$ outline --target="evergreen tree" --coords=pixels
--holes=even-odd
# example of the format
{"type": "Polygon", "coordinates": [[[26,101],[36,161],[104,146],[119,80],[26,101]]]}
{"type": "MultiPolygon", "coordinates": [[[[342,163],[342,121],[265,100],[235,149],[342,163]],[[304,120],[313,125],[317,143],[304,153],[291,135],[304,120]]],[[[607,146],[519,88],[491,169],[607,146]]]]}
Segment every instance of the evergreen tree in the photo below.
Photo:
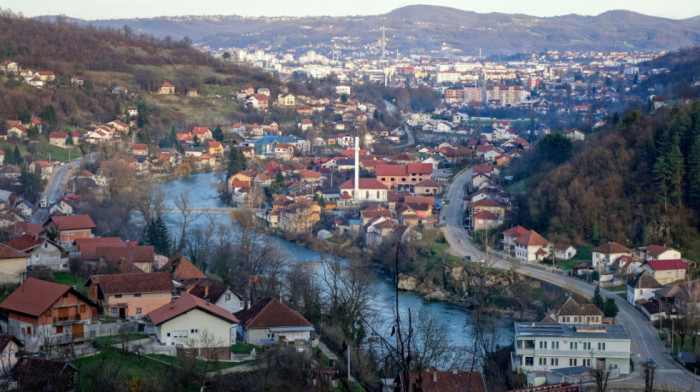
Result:
{"type": "Polygon", "coordinates": [[[608,297],[605,301],[602,310],[606,318],[607,317],[615,318],[618,313],[619,313],[619,309],[615,302],[616,301],[612,298],[608,297]]]}
{"type": "Polygon", "coordinates": [[[246,166],[246,162],[245,158],[240,150],[236,148],[231,148],[229,155],[229,159],[227,169],[227,179],[234,175],[243,170],[245,170],[246,166]]]}
{"type": "Polygon", "coordinates": [[[25,124],[30,123],[31,119],[31,114],[28,109],[24,108],[26,109],[22,109],[19,118],[19,122],[20,120],[21,124],[25,124]]]}
{"type": "Polygon", "coordinates": [[[29,127],[27,131],[27,136],[28,138],[33,140],[38,138],[39,134],[39,130],[37,126],[35,125],[33,125],[29,127]]]}
{"type": "Polygon", "coordinates": [[[283,193],[286,187],[284,177],[281,171],[282,170],[277,170],[275,177],[275,179],[270,187],[270,191],[274,194],[279,194],[283,193]]]}
{"type": "Polygon", "coordinates": [[[224,135],[222,130],[220,126],[217,126],[214,130],[212,135],[215,140],[221,142],[223,142],[224,138],[224,135]]]}
{"type": "Polygon", "coordinates": [[[18,165],[22,164],[23,161],[21,153],[18,146],[15,146],[14,153],[13,151],[12,163],[18,165]]]}
{"type": "Polygon", "coordinates": [[[149,119],[148,118],[150,114],[150,110],[147,104],[148,103],[143,102],[138,105],[137,112],[137,124],[139,128],[142,128],[149,123],[149,119]]]}
{"type": "Polygon", "coordinates": [[[65,140],[65,144],[68,145],[73,145],[73,139],[71,135],[69,134],[68,134],[65,140]]]}
{"type": "Polygon", "coordinates": [[[598,308],[602,310],[604,305],[604,301],[600,293],[600,291],[599,284],[596,284],[596,286],[594,290],[593,302],[598,308]]]}
{"type": "Polygon", "coordinates": [[[45,106],[44,110],[42,115],[43,123],[47,129],[46,131],[54,130],[58,124],[58,118],[56,110],[54,106],[49,104],[45,106]]]}
{"type": "Polygon", "coordinates": [[[678,207],[682,207],[682,201],[684,173],[684,158],[679,145],[678,144],[674,144],[671,149],[668,159],[668,170],[670,186],[670,196],[678,201],[678,207]]]}
{"type": "Polygon", "coordinates": [[[197,135],[195,135],[193,139],[193,147],[200,147],[202,146],[202,142],[201,141],[197,135]]]}
{"type": "Polygon", "coordinates": [[[700,209],[700,132],[695,137],[690,148],[687,161],[688,165],[688,169],[687,176],[689,184],[689,192],[691,205],[695,209],[700,209]]]}
{"type": "Polygon", "coordinates": [[[150,220],[150,221],[146,228],[146,239],[149,244],[153,245],[156,253],[169,256],[170,252],[170,245],[171,241],[168,229],[164,221],[160,215],[157,215],[156,218],[150,220]]]}

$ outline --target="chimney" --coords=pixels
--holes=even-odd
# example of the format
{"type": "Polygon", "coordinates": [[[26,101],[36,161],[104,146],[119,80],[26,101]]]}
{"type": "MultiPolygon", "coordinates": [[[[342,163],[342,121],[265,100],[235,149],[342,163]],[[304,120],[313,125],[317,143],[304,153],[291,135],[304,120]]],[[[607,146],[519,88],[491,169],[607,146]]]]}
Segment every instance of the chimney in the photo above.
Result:
{"type": "Polygon", "coordinates": [[[354,184],[354,191],[353,195],[356,202],[359,201],[359,195],[360,197],[359,188],[359,137],[355,137],[355,161],[354,184]]]}
{"type": "MultiPolygon", "coordinates": [[[[204,297],[207,298],[208,298],[209,294],[209,284],[206,284],[205,287],[205,293],[204,297]]],[[[208,299],[207,300],[208,302],[208,299]]]]}
{"type": "Polygon", "coordinates": [[[437,372],[433,372],[433,382],[437,382],[438,381],[437,378],[437,372]]]}

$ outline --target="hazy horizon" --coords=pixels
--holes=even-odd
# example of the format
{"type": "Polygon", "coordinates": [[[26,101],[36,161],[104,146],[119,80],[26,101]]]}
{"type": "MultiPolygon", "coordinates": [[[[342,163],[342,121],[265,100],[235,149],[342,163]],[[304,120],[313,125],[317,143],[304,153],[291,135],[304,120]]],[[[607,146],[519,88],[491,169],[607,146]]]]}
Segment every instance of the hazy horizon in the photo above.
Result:
{"type": "Polygon", "coordinates": [[[250,17],[361,16],[384,14],[401,7],[420,4],[442,6],[480,13],[489,13],[493,12],[522,14],[540,17],[548,17],[574,14],[592,16],[613,10],[625,10],[653,16],[677,19],[691,18],[700,15],[700,2],[687,0],[674,1],[659,8],[657,1],[643,0],[636,1],[618,0],[594,0],[584,3],[562,2],[558,0],[542,0],[531,2],[523,2],[516,0],[471,1],[466,8],[463,1],[443,0],[415,3],[411,3],[401,0],[386,0],[379,6],[373,1],[359,0],[350,4],[337,4],[312,0],[299,0],[292,3],[280,0],[269,0],[263,13],[257,5],[246,2],[226,2],[219,0],[202,0],[195,3],[182,0],[141,2],[133,0],[125,0],[118,3],[81,0],[69,0],[59,3],[30,2],[17,0],[6,0],[2,8],[29,17],[59,15],[88,20],[94,20],[194,16],[236,15],[250,17]]]}

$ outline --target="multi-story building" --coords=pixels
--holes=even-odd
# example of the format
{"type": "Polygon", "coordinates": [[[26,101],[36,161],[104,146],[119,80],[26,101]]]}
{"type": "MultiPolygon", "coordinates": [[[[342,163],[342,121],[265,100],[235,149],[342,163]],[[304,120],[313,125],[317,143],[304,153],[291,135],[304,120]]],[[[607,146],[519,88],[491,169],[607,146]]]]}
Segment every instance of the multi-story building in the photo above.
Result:
{"type": "Polygon", "coordinates": [[[581,325],[550,323],[515,323],[515,350],[511,356],[513,369],[519,369],[527,371],[549,371],[557,369],[582,366],[594,369],[602,369],[607,370],[618,369],[621,375],[630,374],[630,337],[623,325],[581,325]]]}
{"type": "Polygon", "coordinates": [[[406,191],[413,192],[415,185],[430,179],[433,171],[433,165],[429,163],[409,163],[405,165],[393,165],[387,164],[377,165],[375,171],[377,180],[393,191],[406,191]]]}

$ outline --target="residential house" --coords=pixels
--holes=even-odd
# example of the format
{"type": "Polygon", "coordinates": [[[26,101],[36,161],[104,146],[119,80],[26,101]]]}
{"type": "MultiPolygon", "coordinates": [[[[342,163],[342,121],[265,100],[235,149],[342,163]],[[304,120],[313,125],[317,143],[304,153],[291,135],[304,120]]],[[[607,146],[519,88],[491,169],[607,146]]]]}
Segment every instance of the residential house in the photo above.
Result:
{"type": "Polygon", "coordinates": [[[28,352],[36,352],[43,346],[47,344],[57,344],[80,340],[85,338],[85,327],[91,323],[95,303],[72,287],[33,278],[29,278],[16,289],[0,304],[0,309],[7,310],[7,332],[20,340],[28,352]]]}
{"type": "Polygon", "coordinates": [[[682,258],[681,253],[677,250],[669,247],[656,245],[649,245],[644,249],[645,251],[644,259],[647,261],[650,260],[667,260],[680,259],[682,258]]]}
{"type": "Polygon", "coordinates": [[[252,108],[260,110],[267,110],[269,106],[269,97],[263,94],[255,94],[253,95],[247,99],[247,102],[252,108]]]}
{"type": "Polygon", "coordinates": [[[604,265],[605,266],[611,265],[619,256],[631,256],[631,250],[624,246],[614,242],[608,242],[608,243],[592,249],[592,267],[597,269],[604,265]]]}
{"type": "Polygon", "coordinates": [[[483,210],[469,217],[469,223],[470,229],[475,231],[482,230],[490,229],[502,225],[504,221],[503,217],[502,217],[487,210],[483,210]]]}
{"type": "Polygon", "coordinates": [[[558,243],[554,245],[554,255],[555,259],[560,260],[569,260],[576,256],[577,250],[571,245],[562,243],[558,243]]]}
{"type": "Polygon", "coordinates": [[[492,199],[488,198],[484,198],[470,204],[470,209],[473,216],[483,211],[487,211],[497,216],[502,219],[505,217],[505,207],[500,203],[492,199]]]}
{"type": "Polygon", "coordinates": [[[95,248],[94,257],[102,262],[115,263],[123,261],[127,261],[132,264],[141,271],[147,273],[151,272],[153,263],[155,258],[154,247],[149,245],[143,246],[134,245],[126,243],[115,245],[99,245],[95,248]]]}
{"type": "Polygon", "coordinates": [[[223,156],[224,154],[224,148],[221,142],[216,141],[212,140],[208,140],[207,143],[208,153],[217,156],[223,156]]]}
{"type": "Polygon", "coordinates": [[[0,244],[0,283],[4,284],[13,283],[17,283],[21,281],[21,274],[25,272],[28,264],[28,259],[29,255],[4,244],[0,244]]]}
{"type": "Polygon", "coordinates": [[[169,274],[164,272],[154,273],[134,273],[103,275],[93,275],[86,281],[85,285],[88,289],[89,295],[99,306],[100,312],[113,317],[126,318],[139,318],[156,309],[170,302],[175,288],[169,274]]]}
{"type": "Polygon", "coordinates": [[[186,292],[218,306],[228,311],[233,314],[245,308],[245,300],[241,295],[234,292],[229,287],[215,281],[208,279],[197,282],[186,289],[186,292]]]}
{"type": "Polygon", "coordinates": [[[47,161],[35,161],[30,164],[30,172],[35,173],[38,169],[40,173],[42,179],[48,179],[53,172],[53,166],[47,161]]]}
{"type": "Polygon", "coordinates": [[[540,372],[580,366],[596,369],[610,370],[614,368],[618,369],[620,374],[625,375],[630,373],[630,352],[631,340],[624,326],[620,325],[574,325],[555,323],[515,323],[514,352],[511,356],[512,360],[511,366],[514,370],[518,369],[528,372],[536,371],[540,372]]]}
{"type": "Polygon", "coordinates": [[[416,195],[425,196],[437,195],[442,193],[442,185],[437,182],[433,180],[426,180],[421,182],[420,182],[414,186],[414,192],[416,195]]]}
{"type": "MultiPolygon", "coordinates": [[[[454,369],[447,371],[441,371],[434,367],[431,367],[423,371],[413,371],[409,373],[408,392],[449,392],[454,391],[483,392],[487,392],[486,385],[483,376],[480,371],[467,371],[454,369]]],[[[404,378],[404,373],[400,373],[394,382],[395,388],[391,391],[400,390],[395,386],[402,385],[404,378]]]]}
{"type": "Polygon", "coordinates": [[[387,200],[388,190],[386,186],[375,178],[360,178],[358,185],[358,194],[354,196],[354,187],[355,183],[354,179],[349,180],[339,186],[342,194],[347,195],[356,202],[360,203],[365,202],[386,202],[387,200]]]}
{"type": "Polygon", "coordinates": [[[365,236],[367,244],[371,246],[377,246],[381,245],[385,238],[389,237],[391,235],[401,227],[401,224],[394,220],[388,218],[380,217],[371,222],[369,226],[367,227],[365,236]]]}
{"type": "Polygon", "coordinates": [[[584,304],[579,304],[573,297],[569,297],[562,307],[557,312],[554,319],[556,323],[567,324],[574,324],[597,325],[601,325],[604,314],[596,305],[590,303],[584,304]]]}
{"type": "Polygon", "coordinates": [[[22,125],[14,125],[16,126],[11,126],[7,131],[7,136],[10,137],[15,137],[18,139],[22,139],[26,138],[28,132],[27,128],[22,125]]]}
{"type": "Polygon", "coordinates": [[[299,172],[299,176],[302,182],[316,184],[320,183],[322,180],[321,173],[313,170],[300,170],[299,172]]]}
{"type": "Polygon", "coordinates": [[[409,163],[404,165],[397,165],[385,164],[377,165],[375,171],[377,180],[383,184],[389,189],[393,191],[404,191],[413,192],[415,185],[427,180],[430,180],[433,172],[433,166],[429,163],[409,163]]]}
{"type": "Polygon", "coordinates": [[[649,260],[643,268],[649,271],[658,282],[665,285],[685,279],[688,266],[683,260],[679,259],[673,260],[649,260]]]}
{"type": "Polygon", "coordinates": [[[41,358],[34,356],[24,356],[19,358],[11,373],[12,377],[16,382],[17,390],[66,391],[75,391],[76,373],[78,372],[78,368],[66,360],[41,358]]]}
{"type": "Polygon", "coordinates": [[[16,203],[14,208],[19,211],[22,215],[26,217],[30,217],[31,216],[33,212],[35,207],[33,203],[29,202],[28,200],[22,199],[16,203]]]}
{"type": "Polygon", "coordinates": [[[177,345],[183,347],[187,354],[199,357],[215,357],[219,359],[230,359],[230,354],[231,345],[236,341],[231,337],[240,321],[230,312],[210,302],[190,294],[184,294],[183,296],[148,313],[148,317],[156,327],[156,336],[160,345],[177,345]]]}
{"type": "Polygon", "coordinates": [[[194,126],[191,132],[193,138],[196,136],[202,144],[209,140],[213,139],[213,134],[210,128],[206,127],[198,126],[194,126]]]}
{"type": "Polygon", "coordinates": [[[147,156],[149,151],[148,150],[148,146],[145,144],[133,144],[131,147],[131,153],[134,155],[143,156],[147,156]]]}
{"type": "Polygon", "coordinates": [[[34,235],[25,234],[12,239],[6,245],[28,255],[27,260],[27,267],[38,266],[44,266],[59,271],[64,271],[68,270],[68,256],[59,245],[45,238],[34,235]]]}
{"type": "Polygon", "coordinates": [[[206,275],[199,270],[194,264],[185,257],[181,255],[175,255],[165,264],[158,270],[162,272],[168,272],[174,281],[181,282],[188,280],[206,279],[206,275]]]}
{"type": "Polygon", "coordinates": [[[663,287],[653,276],[648,270],[644,270],[639,273],[632,279],[627,282],[627,301],[633,305],[640,300],[648,300],[655,297],[655,291],[663,287]]]}
{"type": "Polygon", "coordinates": [[[549,254],[547,240],[535,231],[530,229],[528,232],[519,237],[514,241],[515,247],[515,257],[525,261],[537,261],[541,260],[549,254]]]}
{"type": "Polygon", "coordinates": [[[314,329],[311,323],[300,314],[273,298],[267,298],[257,302],[247,309],[234,313],[240,322],[238,334],[244,342],[256,345],[273,344],[278,342],[293,343],[297,341],[307,342],[311,340],[314,329]]]}
{"type": "Polygon", "coordinates": [[[303,131],[307,131],[313,128],[313,124],[311,120],[309,119],[302,119],[297,125],[300,130],[303,131]]]}
{"type": "Polygon", "coordinates": [[[96,226],[89,215],[71,215],[69,216],[52,216],[44,225],[45,229],[50,232],[54,231],[57,235],[56,239],[57,239],[59,243],[71,243],[77,239],[86,238],[92,238],[92,231],[96,226]]]}
{"type": "Polygon", "coordinates": [[[298,199],[293,203],[278,211],[280,215],[279,220],[279,228],[286,233],[294,233],[298,234],[310,231],[315,223],[320,221],[320,217],[321,207],[315,202],[308,201],[307,199],[298,199]]]}
{"type": "Polygon", "coordinates": [[[296,103],[296,99],[294,95],[289,93],[278,94],[278,102],[280,106],[294,106],[296,103]]]}
{"type": "Polygon", "coordinates": [[[585,139],[585,134],[579,130],[577,129],[571,129],[563,131],[563,135],[567,138],[573,141],[584,141],[585,139]]]}
{"type": "Polygon", "coordinates": [[[66,147],[66,140],[68,136],[68,132],[51,132],[49,135],[49,141],[51,145],[53,145],[64,148],[66,147]]]}
{"type": "Polygon", "coordinates": [[[291,144],[287,143],[277,143],[274,148],[274,154],[279,160],[287,161],[291,160],[294,156],[294,148],[291,144]]]}
{"type": "Polygon", "coordinates": [[[0,333],[0,370],[3,375],[8,375],[18,360],[18,351],[24,346],[17,338],[10,334],[0,333]]]}
{"type": "Polygon", "coordinates": [[[159,94],[170,95],[175,94],[175,86],[170,83],[166,81],[161,85],[161,86],[159,90],[159,94]]]}

